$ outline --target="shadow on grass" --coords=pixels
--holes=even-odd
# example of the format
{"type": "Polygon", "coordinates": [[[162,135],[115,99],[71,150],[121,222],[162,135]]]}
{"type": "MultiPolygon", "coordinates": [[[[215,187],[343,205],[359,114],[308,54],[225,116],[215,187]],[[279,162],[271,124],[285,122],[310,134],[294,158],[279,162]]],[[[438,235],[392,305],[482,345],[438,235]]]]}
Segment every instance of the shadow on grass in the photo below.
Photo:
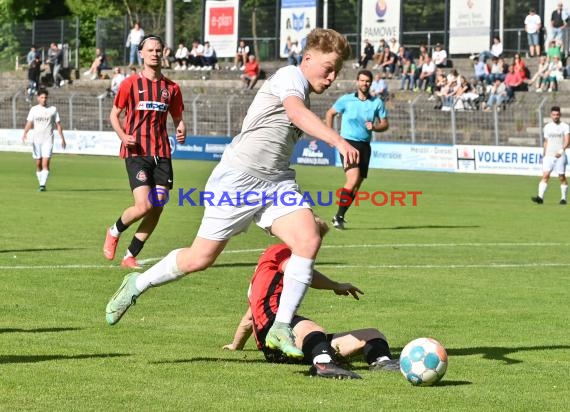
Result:
{"type": "Polygon", "coordinates": [[[45,333],[60,332],[75,331],[82,330],[82,328],[68,327],[55,327],[53,328],[37,328],[33,329],[11,328],[0,328],[0,334],[5,333],[45,333]]]}
{"type": "Polygon", "coordinates": [[[0,249],[0,253],[26,252],[37,252],[50,251],[48,252],[55,251],[60,251],[79,250],[83,250],[88,248],[68,247],[57,247],[55,248],[36,248],[14,249],[0,249]]]}
{"type": "Polygon", "coordinates": [[[23,363],[35,363],[56,360],[74,360],[89,359],[122,357],[126,356],[130,356],[130,354],[112,354],[92,354],[70,355],[0,355],[0,364],[23,363]]]}
{"type": "Polygon", "coordinates": [[[259,351],[251,349],[253,350],[244,350],[239,352],[244,354],[241,358],[211,357],[199,357],[183,359],[166,360],[149,362],[152,364],[173,364],[184,363],[205,362],[209,362],[240,363],[267,363],[266,359],[261,359],[247,358],[247,353],[253,353],[257,354],[259,351]]]}
{"type": "Polygon", "coordinates": [[[426,229],[462,229],[479,228],[482,226],[474,225],[412,225],[410,226],[399,226],[389,227],[359,228],[359,230],[405,230],[426,229]]]}

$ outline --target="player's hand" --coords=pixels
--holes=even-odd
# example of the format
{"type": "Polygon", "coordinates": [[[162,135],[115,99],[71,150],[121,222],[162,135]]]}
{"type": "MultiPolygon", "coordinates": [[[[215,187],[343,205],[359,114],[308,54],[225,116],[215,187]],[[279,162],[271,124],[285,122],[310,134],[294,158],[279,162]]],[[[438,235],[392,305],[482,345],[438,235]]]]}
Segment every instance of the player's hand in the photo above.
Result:
{"type": "Polygon", "coordinates": [[[66,149],[66,141],[64,140],[63,139],[61,145],[63,149],[66,149]]]}
{"type": "Polygon", "coordinates": [[[186,136],[186,132],[185,128],[180,128],[179,126],[176,131],[176,139],[178,143],[182,144],[185,142],[186,136]]]}
{"type": "Polygon", "coordinates": [[[349,294],[353,296],[356,300],[360,300],[358,294],[364,294],[364,292],[362,291],[357,287],[349,283],[339,283],[337,287],[333,290],[335,294],[339,295],[348,296],[349,294]]]}
{"type": "Polygon", "coordinates": [[[121,139],[123,143],[126,147],[132,147],[136,146],[136,139],[134,136],[130,135],[126,135],[123,137],[121,137],[121,139]]]}
{"type": "Polygon", "coordinates": [[[343,156],[344,160],[344,169],[348,169],[357,166],[359,162],[359,153],[357,149],[356,149],[345,140],[344,139],[340,146],[337,148],[343,156]]]}
{"type": "Polygon", "coordinates": [[[236,347],[233,343],[230,343],[230,344],[223,346],[222,349],[232,351],[241,350],[241,349],[236,347]]]}
{"type": "Polygon", "coordinates": [[[24,135],[22,137],[22,142],[25,143],[26,143],[27,137],[28,136],[24,135]]]}
{"type": "Polygon", "coordinates": [[[367,121],[366,123],[365,121],[365,126],[367,130],[372,130],[373,128],[373,123],[369,121],[367,121]]]}

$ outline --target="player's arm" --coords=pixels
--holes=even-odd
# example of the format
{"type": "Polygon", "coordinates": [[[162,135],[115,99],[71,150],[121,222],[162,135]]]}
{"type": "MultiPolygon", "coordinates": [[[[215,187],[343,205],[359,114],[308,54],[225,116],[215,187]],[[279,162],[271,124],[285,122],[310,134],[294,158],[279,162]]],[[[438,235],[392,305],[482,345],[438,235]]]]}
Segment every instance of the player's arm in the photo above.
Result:
{"type": "Polygon", "coordinates": [[[386,118],[377,118],[373,125],[372,130],[375,132],[382,132],[388,129],[389,127],[388,119],[386,118]]]}
{"type": "Polygon", "coordinates": [[[249,337],[251,336],[253,329],[251,309],[249,307],[248,309],[242,318],[235,332],[234,337],[232,343],[227,345],[223,346],[223,349],[234,351],[235,350],[242,350],[249,337]]]}
{"type": "Polygon", "coordinates": [[[23,134],[22,139],[23,142],[26,142],[27,138],[27,135],[30,129],[31,130],[33,127],[33,122],[29,121],[27,121],[25,125],[23,134]]]}
{"type": "Polygon", "coordinates": [[[333,108],[335,107],[332,107],[328,109],[325,115],[325,123],[328,127],[332,128],[333,127],[333,123],[334,117],[339,113],[333,108]]]}
{"type": "Polygon", "coordinates": [[[322,273],[317,270],[313,270],[313,276],[312,280],[311,287],[317,289],[333,290],[335,294],[348,296],[349,294],[353,296],[356,300],[360,300],[359,299],[358,293],[364,294],[359,288],[349,283],[340,283],[333,280],[329,278],[322,273]]]}
{"type": "Polygon", "coordinates": [[[294,125],[310,136],[313,136],[335,147],[345,159],[345,168],[359,163],[359,152],[354,148],[335,131],[330,127],[324,124],[318,116],[306,107],[301,99],[295,96],[289,96],[284,99],[283,104],[288,117],[294,125]]]}
{"type": "Polygon", "coordinates": [[[123,129],[121,123],[120,116],[123,110],[123,109],[113,105],[110,115],[110,121],[112,126],[114,130],[125,146],[131,147],[136,145],[136,141],[135,137],[126,133],[123,129]]]}
{"type": "Polygon", "coordinates": [[[186,138],[186,126],[182,116],[176,117],[173,116],[173,122],[176,128],[176,139],[178,143],[184,143],[186,138]]]}
{"type": "Polygon", "coordinates": [[[66,147],[66,142],[64,137],[63,130],[61,124],[61,122],[56,122],[56,128],[61,138],[61,144],[63,149],[67,148],[66,147]]]}

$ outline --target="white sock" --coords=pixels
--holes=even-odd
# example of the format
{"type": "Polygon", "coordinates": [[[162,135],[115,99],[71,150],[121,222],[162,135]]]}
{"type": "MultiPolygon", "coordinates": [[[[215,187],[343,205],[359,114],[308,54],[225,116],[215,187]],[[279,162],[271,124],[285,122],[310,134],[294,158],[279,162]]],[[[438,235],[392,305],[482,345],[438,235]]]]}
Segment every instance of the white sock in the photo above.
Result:
{"type": "Polygon", "coordinates": [[[128,248],[125,254],[123,259],[125,259],[133,256],[129,249],[128,248]]]}
{"type": "Polygon", "coordinates": [[[290,324],[290,323],[307,291],[312,279],[314,260],[298,256],[293,254],[287,264],[283,281],[283,288],[278,309],[276,316],[275,321],[290,324]]]}
{"type": "Polygon", "coordinates": [[[41,173],[40,171],[36,171],[37,181],[38,179],[38,184],[42,185],[41,184],[41,173]]]}
{"type": "Polygon", "coordinates": [[[548,184],[545,182],[541,181],[539,184],[538,189],[538,195],[540,198],[544,198],[544,195],[547,189],[548,184]]]}
{"type": "Polygon", "coordinates": [[[141,293],[150,287],[163,285],[164,284],[178,279],[184,275],[184,273],[180,271],[176,262],[176,257],[181,249],[177,249],[170,252],[167,256],[150,268],[141,274],[136,279],[136,287],[141,293]]]}
{"type": "Polygon", "coordinates": [[[45,186],[48,178],[49,172],[49,170],[45,170],[45,169],[40,172],[40,186],[45,186]]]}
{"type": "Polygon", "coordinates": [[[561,199],[566,200],[567,200],[568,189],[568,185],[561,185],[561,199]]]}
{"type": "Polygon", "coordinates": [[[119,237],[121,233],[122,232],[119,232],[116,226],[116,224],[112,224],[114,225],[109,229],[111,235],[115,237],[119,237]]]}
{"type": "Polygon", "coordinates": [[[319,354],[313,358],[313,364],[319,363],[321,364],[325,363],[329,363],[333,360],[332,359],[329,354],[319,354]]]}
{"type": "Polygon", "coordinates": [[[377,358],[375,362],[381,362],[386,361],[391,359],[387,356],[381,356],[377,358]]]}

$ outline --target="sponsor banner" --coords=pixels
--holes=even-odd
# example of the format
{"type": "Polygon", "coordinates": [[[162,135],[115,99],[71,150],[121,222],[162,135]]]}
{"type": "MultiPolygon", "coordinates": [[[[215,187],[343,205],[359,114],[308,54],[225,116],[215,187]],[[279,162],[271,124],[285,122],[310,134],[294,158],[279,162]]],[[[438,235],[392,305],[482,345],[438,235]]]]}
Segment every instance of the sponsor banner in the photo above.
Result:
{"type": "Polygon", "coordinates": [[[490,50],[491,3],[491,0],[470,0],[466,1],[450,1],[450,19],[449,54],[471,53],[478,53],[484,50],[490,50]]]}
{"type": "Polygon", "coordinates": [[[284,52],[288,36],[293,41],[298,41],[304,50],[306,37],[310,31],[316,27],[317,7],[317,0],[282,0],[281,4],[280,56],[285,59],[289,54],[284,52]]]}
{"type": "Polygon", "coordinates": [[[239,0],[218,0],[214,1],[206,0],[205,21],[205,28],[204,41],[209,41],[212,47],[215,49],[217,57],[234,57],[236,52],[238,41],[238,22],[239,0]]]}
{"type": "Polygon", "coordinates": [[[335,160],[336,150],[326,143],[315,139],[308,139],[304,138],[299,140],[296,145],[290,161],[293,164],[323,166],[331,166],[335,165],[335,160]]]}
{"type": "MultiPolygon", "coordinates": [[[[105,155],[118,156],[120,149],[120,140],[115,132],[85,131],[72,131],[64,130],[64,134],[67,146],[65,150],[61,147],[61,140],[56,131],[54,141],[54,153],[80,154],[93,155],[105,155]]],[[[9,151],[32,152],[31,139],[31,133],[29,133],[27,143],[24,144],[21,139],[23,134],[23,130],[13,129],[0,129],[0,151],[9,151]]]]}
{"type": "Polygon", "coordinates": [[[361,35],[363,40],[367,38],[376,49],[381,38],[388,41],[393,37],[400,41],[400,24],[401,0],[362,0],[362,10],[361,35]]]}
{"type": "MultiPolygon", "coordinates": [[[[456,160],[454,147],[450,145],[415,145],[394,143],[372,142],[371,147],[372,150],[369,168],[405,170],[455,172],[456,168],[456,160]]],[[[337,153],[336,165],[341,167],[340,157],[337,153]]]]}
{"type": "Polygon", "coordinates": [[[538,176],[542,175],[542,157],[543,149],[540,147],[520,147],[498,146],[484,146],[456,145],[457,167],[457,172],[472,173],[523,175],[538,176]]]}
{"type": "Polygon", "coordinates": [[[173,148],[172,153],[172,158],[175,159],[202,160],[208,160],[219,161],[226,147],[231,142],[232,138],[228,137],[215,137],[193,136],[188,136],[184,144],[177,143],[174,137],[170,137],[170,143],[173,148]]]}

